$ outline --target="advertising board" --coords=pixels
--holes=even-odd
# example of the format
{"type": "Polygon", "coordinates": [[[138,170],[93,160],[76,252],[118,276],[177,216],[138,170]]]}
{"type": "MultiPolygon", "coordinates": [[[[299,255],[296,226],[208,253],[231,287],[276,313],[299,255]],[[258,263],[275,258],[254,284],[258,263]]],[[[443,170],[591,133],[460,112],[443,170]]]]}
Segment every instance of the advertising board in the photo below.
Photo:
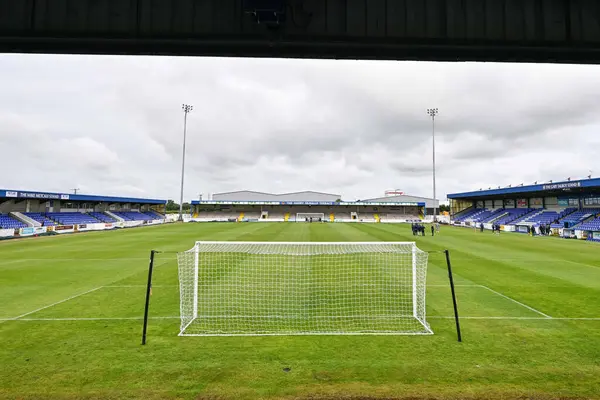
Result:
{"type": "Polygon", "coordinates": [[[75,229],[73,225],[60,225],[54,227],[54,231],[60,234],[67,233],[71,233],[75,231],[75,229]]]}
{"type": "Polygon", "coordinates": [[[4,238],[9,237],[15,236],[14,235],[15,231],[13,230],[15,229],[0,229],[0,237],[4,238]]]}
{"type": "Polygon", "coordinates": [[[35,230],[33,227],[29,227],[27,228],[20,228],[19,231],[19,235],[22,236],[31,236],[35,234],[35,230]]]}

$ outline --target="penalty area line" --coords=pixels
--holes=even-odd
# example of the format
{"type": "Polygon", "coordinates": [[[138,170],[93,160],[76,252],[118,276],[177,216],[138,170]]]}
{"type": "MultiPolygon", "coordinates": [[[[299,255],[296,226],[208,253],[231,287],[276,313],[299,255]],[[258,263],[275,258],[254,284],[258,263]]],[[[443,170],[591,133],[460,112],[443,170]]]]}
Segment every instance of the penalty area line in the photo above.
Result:
{"type": "MultiPolygon", "coordinates": [[[[549,318],[545,317],[522,317],[500,316],[460,316],[460,319],[485,320],[530,320],[559,321],[563,320],[570,321],[600,321],[600,317],[553,317],[549,318]]],[[[427,319],[454,319],[456,316],[427,316],[427,319]]]]}
{"type": "MultiPolygon", "coordinates": [[[[143,320],[143,316],[138,317],[76,317],[54,318],[19,318],[18,320],[13,318],[0,318],[0,321],[60,321],[108,321],[143,320]]],[[[151,320],[180,319],[180,316],[157,316],[148,318],[151,320]]]]}
{"type": "Polygon", "coordinates": [[[492,289],[489,287],[484,285],[480,285],[480,287],[484,288],[493,293],[515,303],[536,313],[540,315],[541,315],[547,319],[551,319],[554,318],[536,309],[516,300],[497,291],[492,289]]]}
{"type": "Polygon", "coordinates": [[[104,286],[100,286],[78,294],[69,297],[46,306],[44,306],[34,310],[9,319],[5,319],[2,321],[18,320],[22,318],[35,313],[43,310],[57,305],[73,299],[101,289],[104,286]]]}
{"type": "MultiPolygon", "coordinates": [[[[133,285],[106,285],[101,287],[104,288],[132,288],[141,287],[145,288],[148,286],[145,284],[135,284],[133,285]]],[[[166,285],[157,285],[151,284],[152,288],[167,287],[176,287],[180,286],[178,284],[166,285]]]]}

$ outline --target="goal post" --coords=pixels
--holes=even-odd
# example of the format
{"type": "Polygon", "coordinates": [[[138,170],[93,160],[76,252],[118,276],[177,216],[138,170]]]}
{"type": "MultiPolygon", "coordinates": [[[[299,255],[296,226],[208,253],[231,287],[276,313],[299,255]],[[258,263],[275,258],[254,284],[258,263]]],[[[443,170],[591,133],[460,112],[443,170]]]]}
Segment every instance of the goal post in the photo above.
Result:
{"type": "Polygon", "coordinates": [[[317,222],[320,218],[321,221],[325,221],[325,214],[323,213],[297,213],[296,216],[296,222],[305,222],[307,218],[309,220],[311,220],[311,218],[313,222],[317,222]]]}
{"type": "Polygon", "coordinates": [[[426,279],[428,254],[417,248],[414,242],[197,242],[191,250],[177,254],[180,292],[180,336],[309,335],[385,335],[432,334],[425,312],[426,279]]]}

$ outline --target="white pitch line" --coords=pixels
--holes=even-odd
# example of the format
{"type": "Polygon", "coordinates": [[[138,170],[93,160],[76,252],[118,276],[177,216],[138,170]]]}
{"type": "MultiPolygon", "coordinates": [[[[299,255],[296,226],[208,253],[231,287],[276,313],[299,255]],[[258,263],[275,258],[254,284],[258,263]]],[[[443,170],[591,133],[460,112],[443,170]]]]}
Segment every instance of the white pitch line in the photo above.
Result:
{"type": "MultiPolygon", "coordinates": [[[[459,319],[488,320],[531,320],[558,321],[563,320],[570,321],[568,320],[578,321],[600,321],[600,317],[553,317],[549,318],[545,317],[522,317],[500,316],[459,316],[459,319]]],[[[454,319],[454,316],[427,316],[427,319],[454,319]]]]}
{"type": "Polygon", "coordinates": [[[543,316],[548,319],[551,319],[552,317],[536,309],[518,301],[497,291],[492,289],[487,286],[483,285],[480,285],[480,287],[484,288],[500,296],[532,311],[543,316]]]}
{"type": "Polygon", "coordinates": [[[17,320],[22,318],[26,316],[40,311],[54,306],[65,302],[70,300],[84,295],[93,292],[102,288],[102,286],[100,286],[87,291],[56,302],[51,304],[20,315],[9,319],[7,320],[17,320]]]}
{"type": "Polygon", "coordinates": [[[145,257],[143,258],[22,258],[10,260],[7,260],[7,262],[17,262],[40,261],[130,261],[149,260],[145,257]]]}
{"type": "MultiPolygon", "coordinates": [[[[147,285],[144,285],[141,284],[137,285],[109,285],[101,286],[104,288],[124,288],[147,287],[147,285]]],[[[168,285],[156,285],[152,284],[152,288],[165,287],[177,287],[180,286],[176,284],[168,285]]]]}
{"type": "MultiPolygon", "coordinates": [[[[460,319],[481,320],[529,320],[552,321],[600,321],[600,317],[557,317],[553,318],[539,317],[522,317],[500,316],[460,316],[460,319]]],[[[47,321],[98,321],[143,320],[143,317],[75,317],[71,318],[21,318],[17,320],[13,318],[0,318],[0,321],[16,321],[33,322],[38,321],[42,322],[47,321]]],[[[159,316],[155,317],[149,317],[149,320],[156,320],[179,319],[179,316],[159,316]]],[[[427,319],[454,319],[454,316],[428,316],[427,319]]]]}
{"type": "MultiPolygon", "coordinates": [[[[64,318],[21,318],[17,321],[108,321],[131,320],[143,320],[143,317],[73,317],[71,318],[68,317],[64,318]]],[[[180,319],[179,316],[160,316],[158,317],[149,317],[148,319],[152,320],[175,319],[180,319]]],[[[16,320],[13,318],[7,318],[9,319],[0,318],[0,321],[11,321],[16,320]]]]}
{"type": "MultiPolygon", "coordinates": [[[[453,286],[458,287],[479,287],[483,285],[475,284],[456,284],[453,286]]],[[[448,284],[428,284],[425,286],[430,287],[448,287],[449,289],[450,285],[448,284]]]]}

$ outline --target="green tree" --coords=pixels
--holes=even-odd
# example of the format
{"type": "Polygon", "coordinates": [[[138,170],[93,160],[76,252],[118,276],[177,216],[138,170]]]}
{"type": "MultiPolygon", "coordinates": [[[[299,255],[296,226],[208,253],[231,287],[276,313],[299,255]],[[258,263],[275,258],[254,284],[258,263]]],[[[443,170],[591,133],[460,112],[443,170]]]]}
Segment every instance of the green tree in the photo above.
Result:
{"type": "Polygon", "coordinates": [[[178,211],[179,209],[179,204],[176,203],[172,200],[168,200],[166,206],[166,211],[178,211]]]}

